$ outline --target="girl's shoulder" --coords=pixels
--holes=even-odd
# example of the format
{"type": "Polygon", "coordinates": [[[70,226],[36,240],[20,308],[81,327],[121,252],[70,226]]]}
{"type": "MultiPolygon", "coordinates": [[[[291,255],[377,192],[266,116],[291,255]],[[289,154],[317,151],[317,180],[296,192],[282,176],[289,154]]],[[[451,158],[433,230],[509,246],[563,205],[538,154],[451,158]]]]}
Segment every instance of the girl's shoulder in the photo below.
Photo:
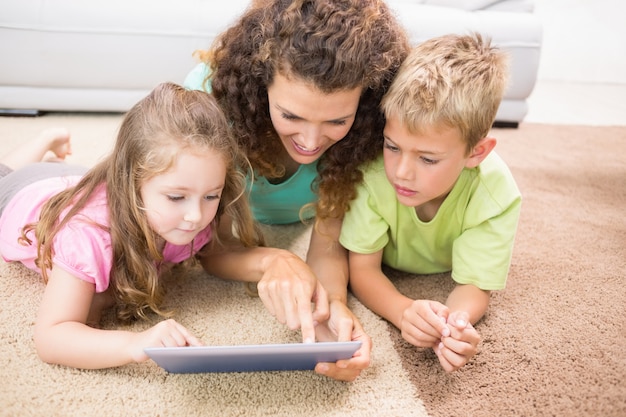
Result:
{"type": "Polygon", "coordinates": [[[54,239],[54,262],[81,279],[95,284],[97,293],[106,290],[109,284],[109,275],[113,260],[112,242],[110,231],[110,218],[106,191],[104,186],[100,186],[92,194],[87,204],[60,229],[54,239]]]}

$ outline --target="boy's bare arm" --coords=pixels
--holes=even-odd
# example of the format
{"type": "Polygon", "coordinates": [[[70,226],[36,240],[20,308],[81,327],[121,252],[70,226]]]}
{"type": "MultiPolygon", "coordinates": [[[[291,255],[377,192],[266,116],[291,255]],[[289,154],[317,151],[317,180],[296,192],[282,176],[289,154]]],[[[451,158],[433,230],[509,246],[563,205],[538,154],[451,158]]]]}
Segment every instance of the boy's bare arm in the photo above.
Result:
{"type": "Polygon", "coordinates": [[[375,253],[369,254],[360,254],[353,252],[349,252],[350,282],[350,287],[357,298],[367,307],[393,324],[398,328],[401,328],[402,320],[404,311],[412,304],[413,300],[405,296],[398,291],[393,284],[384,274],[381,269],[382,261],[382,250],[375,253]]]}
{"type": "Polygon", "coordinates": [[[482,290],[475,286],[470,284],[462,285],[460,284],[455,287],[446,300],[446,304],[449,308],[451,312],[465,312],[469,315],[468,319],[473,325],[483,317],[488,307],[490,298],[490,292],[482,290]]]}

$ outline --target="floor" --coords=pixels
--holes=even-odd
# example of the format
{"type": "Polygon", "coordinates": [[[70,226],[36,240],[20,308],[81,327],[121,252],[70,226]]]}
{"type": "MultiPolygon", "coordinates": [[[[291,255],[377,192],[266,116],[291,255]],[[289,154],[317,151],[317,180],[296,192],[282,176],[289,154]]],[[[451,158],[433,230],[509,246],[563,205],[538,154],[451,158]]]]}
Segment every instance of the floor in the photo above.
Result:
{"type": "Polygon", "coordinates": [[[526,122],[537,123],[600,125],[626,125],[626,25],[622,22],[626,12],[626,2],[617,0],[535,0],[535,12],[543,22],[543,34],[542,51],[537,83],[529,99],[529,112],[525,119],[526,122]]]}

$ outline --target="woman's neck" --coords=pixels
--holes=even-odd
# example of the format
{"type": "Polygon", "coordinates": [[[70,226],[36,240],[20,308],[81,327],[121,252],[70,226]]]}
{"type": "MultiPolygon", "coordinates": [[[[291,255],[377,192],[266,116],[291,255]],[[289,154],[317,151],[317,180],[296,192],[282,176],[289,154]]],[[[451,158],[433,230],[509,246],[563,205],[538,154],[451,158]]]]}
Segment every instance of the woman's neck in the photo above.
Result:
{"type": "Polygon", "coordinates": [[[273,178],[267,180],[273,184],[279,184],[286,181],[290,178],[296,173],[300,166],[300,164],[293,160],[285,150],[281,155],[279,159],[279,163],[283,165],[285,169],[284,175],[279,178],[273,178]]]}

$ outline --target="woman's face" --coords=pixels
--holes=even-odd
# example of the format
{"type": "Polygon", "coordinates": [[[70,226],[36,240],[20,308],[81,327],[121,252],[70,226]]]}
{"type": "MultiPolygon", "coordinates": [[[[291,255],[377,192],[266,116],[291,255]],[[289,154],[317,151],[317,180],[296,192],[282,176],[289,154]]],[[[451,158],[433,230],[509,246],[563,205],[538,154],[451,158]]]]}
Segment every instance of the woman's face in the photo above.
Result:
{"type": "Polygon", "coordinates": [[[345,137],[354,122],[361,93],[361,88],[339,91],[328,94],[323,93],[309,84],[297,79],[289,79],[277,73],[273,82],[268,88],[269,111],[273,125],[287,152],[294,161],[300,164],[309,164],[315,162],[329,148],[335,143],[345,137]]]}

